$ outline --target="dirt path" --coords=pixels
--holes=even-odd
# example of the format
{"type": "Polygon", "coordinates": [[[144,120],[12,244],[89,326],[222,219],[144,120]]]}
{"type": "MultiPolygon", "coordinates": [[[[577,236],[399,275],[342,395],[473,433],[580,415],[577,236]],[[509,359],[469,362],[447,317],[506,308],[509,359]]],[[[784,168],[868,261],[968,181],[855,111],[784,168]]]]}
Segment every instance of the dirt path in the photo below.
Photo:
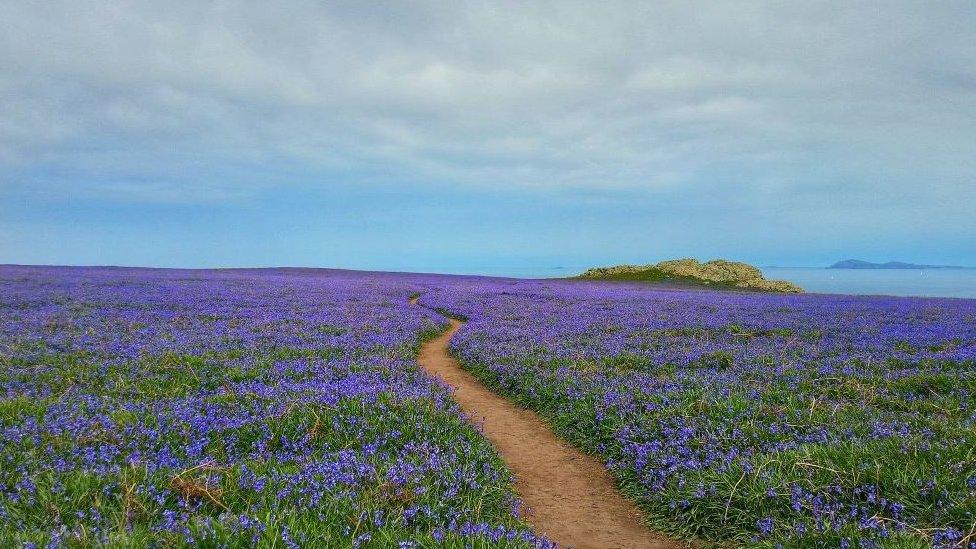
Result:
{"type": "Polygon", "coordinates": [[[516,477],[516,488],[529,511],[525,517],[536,533],[547,537],[563,547],[590,548],[668,548],[685,546],[652,532],[643,524],[640,513],[636,506],[617,492],[609,474],[600,462],[557,438],[550,429],[535,413],[518,407],[486,388],[471,374],[463,370],[448,352],[448,342],[463,324],[451,318],[450,330],[422,346],[418,361],[426,371],[441,378],[454,389],[454,397],[468,417],[483,423],[483,430],[516,477]]]}

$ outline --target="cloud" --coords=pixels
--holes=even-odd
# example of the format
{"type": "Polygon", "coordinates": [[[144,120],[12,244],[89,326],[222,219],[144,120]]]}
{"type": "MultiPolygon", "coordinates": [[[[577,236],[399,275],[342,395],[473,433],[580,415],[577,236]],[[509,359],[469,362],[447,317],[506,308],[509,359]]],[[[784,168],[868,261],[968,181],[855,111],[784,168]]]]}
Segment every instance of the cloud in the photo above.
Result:
{"type": "Polygon", "coordinates": [[[846,187],[908,189],[922,180],[968,198],[976,147],[975,10],[970,3],[887,2],[883,7],[822,2],[801,6],[733,2],[691,6],[686,3],[418,3],[200,3],[168,2],[9,2],[0,7],[0,184],[68,189],[82,179],[134,198],[152,201],[207,196],[222,200],[292,180],[299,183],[425,181],[485,187],[613,188],[748,193],[771,200],[842,181],[846,187]]]}

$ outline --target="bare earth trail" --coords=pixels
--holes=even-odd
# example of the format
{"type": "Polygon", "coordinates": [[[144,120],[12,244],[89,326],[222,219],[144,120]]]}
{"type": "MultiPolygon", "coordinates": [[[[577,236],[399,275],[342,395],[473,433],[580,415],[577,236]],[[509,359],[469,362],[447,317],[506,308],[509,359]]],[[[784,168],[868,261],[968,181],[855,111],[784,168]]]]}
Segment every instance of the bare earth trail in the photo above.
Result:
{"type": "MultiPolygon", "coordinates": [[[[449,341],[464,323],[450,318],[450,328],[443,334],[425,344],[420,351],[419,363],[428,372],[440,378],[454,389],[454,397],[464,412],[473,420],[482,422],[484,432],[516,477],[516,488],[528,511],[525,517],[536,533],[552,540],[563,547],[590,548],[673,548],[686,546],[653,532],[644,525],[640,512],[633,503],[618,493],[609,474],[599,461],[559,439],[534,412],[520,408],[488,389],[470,373],[462,369],[448,352],[449,341]]],[[[409,301],[415,305],[417,297],[409,301]]]]}

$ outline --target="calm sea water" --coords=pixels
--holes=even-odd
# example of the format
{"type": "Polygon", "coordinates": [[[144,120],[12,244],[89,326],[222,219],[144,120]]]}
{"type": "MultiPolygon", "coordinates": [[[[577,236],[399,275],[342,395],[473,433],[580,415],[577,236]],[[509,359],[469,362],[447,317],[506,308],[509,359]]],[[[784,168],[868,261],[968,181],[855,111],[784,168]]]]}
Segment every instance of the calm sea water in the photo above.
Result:
{"type": "Polygon", "coordinates": [[[898,270],[855,270],[812,268],[782,268],[766,267],[761,269],[767,278],[788,280],[798,284],[808,292],[846,294],[947,297],[976,298],[976,269],[959,270],[954,269],[898,270]]]}

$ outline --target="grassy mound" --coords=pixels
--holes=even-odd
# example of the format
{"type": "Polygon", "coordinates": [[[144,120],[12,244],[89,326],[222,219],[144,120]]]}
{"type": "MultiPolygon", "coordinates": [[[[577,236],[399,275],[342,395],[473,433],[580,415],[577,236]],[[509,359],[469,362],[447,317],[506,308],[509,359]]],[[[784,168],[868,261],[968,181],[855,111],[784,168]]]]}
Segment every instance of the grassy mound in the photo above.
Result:
{"type": "Polygon", "coordinates": [[[803,293],[802,288],[788,281],[766,279],[758,268],[745,263],[722,260],[714,260],[702,263],[694,259],[679,259],[644,265],[623,265],[593,268],[584,272],[578,278],[594,280],[614,280],[655,282],[674,281],[702,285],[711,285],[770,292],[791,293],[803,293]]]}

